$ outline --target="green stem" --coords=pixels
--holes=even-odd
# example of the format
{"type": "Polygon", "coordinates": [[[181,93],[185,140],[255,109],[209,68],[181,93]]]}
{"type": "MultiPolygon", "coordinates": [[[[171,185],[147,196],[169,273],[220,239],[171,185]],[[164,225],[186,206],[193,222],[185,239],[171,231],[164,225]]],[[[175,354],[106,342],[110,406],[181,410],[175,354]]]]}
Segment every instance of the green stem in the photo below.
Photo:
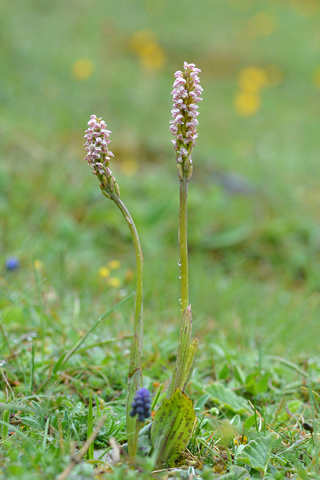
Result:
{"type": "Polygon", "coordinates": [[[187,232],[187,200],[188,184],[188,180],[184,178],[180,178],[180,196],[179,219],[179,235],[180,257],[180,274],[181,288],[180,305],[180,309],[181,317],[184,310],[189,306],[189,290],[188,267],[188,255],[187,232]]]}
{"type": "Polygon", "coordinates": [[[116,204],[122,213],[129,227],[132,237],[135,250],[136,262],[136,288],[135,305],[135,309],[134,328],[135,332],[139,332],[139,336],[142,344],[143,326],[142,320],[143,302],[143,256],[140,242],[137,230],[132,218],[128,210],[124,204],[118,196],[112,194],[112,199],[116,204]]]}
{"type": "Polygon", "coordinates": [[[136,417],[132,418],[130,414],[131,407],[136,391],[143,386],[141,363],[141,352],[143,337],[143,258],[141,246],[137,230],[130,214],[127,208],[116,194],[112,192],[111,197],[118,207],[125,218],[130,230],[134,244],[136,260],[136,285],[135,304],[134,327],[134,335],[131,350],[129,370],[127,390],[127,408],[126,412],[128,441],[128,452],[131,457],[135,457],[137,450],[137,444],[139,431],[141,426],[136,417]]]}
{"type": "Polygon", "coordinates": [[[170,398],[177,388],[185,389],[191,376],[198,344],[196,339],[190,343],[191,339],[192,320],[191,307],[189,304],[189,290],[188,267],[187,223],[187,196],[189,175],[190,171],[183,174],[179,174],[180,182],[179,229],[180,263],[180,280],[181,284],[180,301],[181,316],[180,321],[180,325],[179,342],[176,362],[173,371],[171,382],[167,394],[167,398],[170,398]]]}

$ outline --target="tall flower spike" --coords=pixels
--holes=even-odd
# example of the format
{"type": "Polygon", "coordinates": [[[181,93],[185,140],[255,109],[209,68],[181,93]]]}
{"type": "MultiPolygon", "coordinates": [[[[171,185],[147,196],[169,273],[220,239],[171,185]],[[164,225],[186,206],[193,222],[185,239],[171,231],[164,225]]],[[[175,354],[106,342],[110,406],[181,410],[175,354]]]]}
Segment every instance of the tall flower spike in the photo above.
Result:
{"type": "Polygon", "coordinates": [[[108,149],[108,145],[111,141],[109,138],[111,131],[107,130],[107,125],[101,118],[97,118],[95,115],[91,115],[90,120],[88,123],[88,128],[84,137],[86,139],[85,150],[88,152],[85,158],[93,172],[100,180],[100,187],[104,195],[109,198],[115,193],[120,198],[120,192],[119,187],[115,179],[112,175],[109,165],[111,158],[114,157],[113,153],[108,149]]]}
{"type": "Polygon", "coordinates": [[[196,128],[198,124],[197,117],[199,113],[197,104],[203,99],[200,96],[203,90],[200,85],[200,81],[198,74],[201,70],[195,67],[196,64],[184,62],[184,72],[178,71],[175,74],[176,79],[173,85],[173,108],[171,113],[173,118],[170,123],[170,131],[177,138],[172,141],[176,153],[178,173],[180,178],[184,178],[188,180],[192,175],[193,170],[192,161],[192,150],[195,144],[195,141],[198,136],[196,128]]]}

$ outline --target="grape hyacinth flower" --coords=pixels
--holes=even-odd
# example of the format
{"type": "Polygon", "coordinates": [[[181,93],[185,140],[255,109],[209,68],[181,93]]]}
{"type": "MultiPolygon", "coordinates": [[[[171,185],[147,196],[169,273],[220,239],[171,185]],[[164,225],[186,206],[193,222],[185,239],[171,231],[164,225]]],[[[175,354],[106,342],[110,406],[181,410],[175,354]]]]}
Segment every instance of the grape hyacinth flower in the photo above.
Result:
{"type": "Polygon", "coordinates": [[[148,389],[143,387],[136,392],[133,403],[131,404],[132,410],[130,413],[131,418],[137,415],[139,422],[144,422],[147,418],[151,416],[150,408],[151,404],[151,398],[148,389]]]}
{"type": "Polygon", "coordinates": [[[19,268],[20,264],[19,260],[15,257],[8,257],[5,262],[6,270],[11,271],[16,270],[19,268]]]}
{"type": "Polygon", "coordinates": [[[171,112],[173,117],[171,121],[170,131],[177,138],[172,141],[176,153],[178,173],[180,178],[185,178],[188,180],[192,175],[193,168],[192,163],[192,150],[195,144],[195,141],[198,136],[197,129],[198,122],[197,117],[199,113],[197,104],[203,99],[200,96],[203,90],[200,84],[198,74],[201,70],[195,67],[196,64],[184,62],[184,72],[178,71],[175,74],[176,79],[173,85],[174,88],[172,92],[173,98],[173,108],[171,112]]]}
{"type": "Polygon", "coordinates": [[[114,192],[120,198],[120,189],[109,167],[110,161],[114,154],[107,148],[111,141],[109,138],[111,131],[107,129],[107,125],[101,118],[97,118],[95,115],[91,115],[90,120],[88,123],[88,128],[84,137],[86,139],[85,150],[88,152],[84,160],[88,162],[89,167],[93,170],[93,174],[97,176],[101,182],[100,187],[103,194],[109,198],[110,198],[114,192]]]}

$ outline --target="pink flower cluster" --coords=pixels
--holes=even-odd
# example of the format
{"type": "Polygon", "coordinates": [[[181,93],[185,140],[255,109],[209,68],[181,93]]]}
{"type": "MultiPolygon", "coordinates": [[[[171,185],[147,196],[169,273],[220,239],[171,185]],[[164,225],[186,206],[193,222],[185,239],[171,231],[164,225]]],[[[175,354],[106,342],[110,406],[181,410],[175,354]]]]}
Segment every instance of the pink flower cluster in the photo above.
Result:
{"type": "Polygon", "coordinates": [[[114,156],[112,152],[108,150],[108,145],[111,141],[109,138],[111,131],[107,130],[107,125],[101,118],[97,118],[95,115],[91,115],[90,120],[88,123],[88,128],[84,137],[86,140],[85,149],[88,153],[85,158],[94,174],[103,175],[110,175],[108,166],[110,159],[114,156]]]}
{"type": "Polygon", "coordinates": [[[191,155],[193,146],[195,145],[195,141],[198,136],[196,128],[198,124],[197,117],[199,113],[197,104],[203,99],[200,96],[203,90],[200,85],[200,81],[198,74],[201,70],[195,67],[195,64],[184,62],[184,72],[178,71],[175,74],[176,79],[173,85],[174,88],[172,92],[173,98],[173,106],[172,113],[173,119],[170,123],[170,131],[177,139],[172,140],[177,156],[177,160],[178,164],[182,164],[184,169],[188,169],[192,162],[191,155]]]}

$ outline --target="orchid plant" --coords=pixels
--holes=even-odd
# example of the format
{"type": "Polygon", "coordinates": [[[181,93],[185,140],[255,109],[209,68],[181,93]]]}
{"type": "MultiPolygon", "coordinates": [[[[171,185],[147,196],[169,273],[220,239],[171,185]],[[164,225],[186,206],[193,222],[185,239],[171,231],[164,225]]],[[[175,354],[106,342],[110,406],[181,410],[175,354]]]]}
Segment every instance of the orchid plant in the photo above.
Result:
{"type": "Polygon", "coordinates": [[[178,353],[170,387],[168,393],[169,397],[176,388],[185,389],[192,373],[195,355],[197,351],[197,339],[190,343],[192,322],[191,307],[189,303],[188,245],[187,240],[187,198],[189,181],[193,174],[192,151],[198,136],[197,129],[198,104],[201,100],[202,89],[198,75],[200,71],[195,65],[184,62],[184,72],[178,71],[175,74],[176,79],[173,85],[173,105],[170,131],[176,137],[172,142],[176,153],[177,167],[180,184],[179,226],[180,268],[181,295],[180,300],[180,333],[178,353]]]}
{"type": "MultiPolygon", "coordinates": [[[[180,183],[179,227],[180,269],[181,292],[180,301],[180,331],[177,357],[166,398],[157,409],[153,420],[147,429],[148,441],[152,442],[148,450],[154,454],[155,462],[158,466],[177,457],[186,447],[191,436],[195,419],[195,414],[191,400],[184,394],[193,370],[198,344],[196,339],[191,341],[192,318],[189,300],[188,250],[187,235],[187,205],[188,185],[193,172],[192,153],[197,136],[198,108],[202,92],[198,75],[200,71],[195,65],[184,62],[183,71],[176,71],[173,87],[173,105],[170,129],[175,138],[172,142],[176,155],[178,175],[180,183]]],[[[134,320],[134,332],[131,350],[128,380],[126,417],[127,421],[128,451],[130,457],[135,457],[139,444],[139,433],[144,422],[150,415],[151,400],[149,391],[144,388],[141,365],[141,354],[143,335],[143,257],[138,233],[128,209],[120,198],[120,189],[110,169],[110,162],[114,154],[108,149],[110,132],[101,118],[91,115],[85,137],[86,160],[91,168],[94,175],[98,178],[103,195],[115,203],[123,215],[131,232],[136,258],[136,286],[134,320]]]]}
{"type": "Polygon", "coordinates": [[[134,456],[137,450],[137,444],[139,431],[141,427],[141,423],[137,418],[130,415],[130,407],[134,399],[135,393],[142,388],[143,383],[141,365],[141,352],[143,337],[143,258],[141,246],[137,230],[133,220],[128,210],[120,198],[120,190],[115,178],[110,169],[110,160],[115,155],[107,148],[111,141],[109,138],[111,131],[107,130],[107,125],[101,118],[91,115],[85,137],[86,139],[85,148],[88,153],[85,158],[92,170],[93,174],[97,176],[100,182],[100,188],[104,196],[111,200],[113,200],[123,215],[127,223],[131,233],[135,251],[136,261],[136,286],[134,320],[134,333],[131,350],[128,380],[127,397],[127,409],[126,418],[127,422],[128,444],[129,455],[134,456]]]}

